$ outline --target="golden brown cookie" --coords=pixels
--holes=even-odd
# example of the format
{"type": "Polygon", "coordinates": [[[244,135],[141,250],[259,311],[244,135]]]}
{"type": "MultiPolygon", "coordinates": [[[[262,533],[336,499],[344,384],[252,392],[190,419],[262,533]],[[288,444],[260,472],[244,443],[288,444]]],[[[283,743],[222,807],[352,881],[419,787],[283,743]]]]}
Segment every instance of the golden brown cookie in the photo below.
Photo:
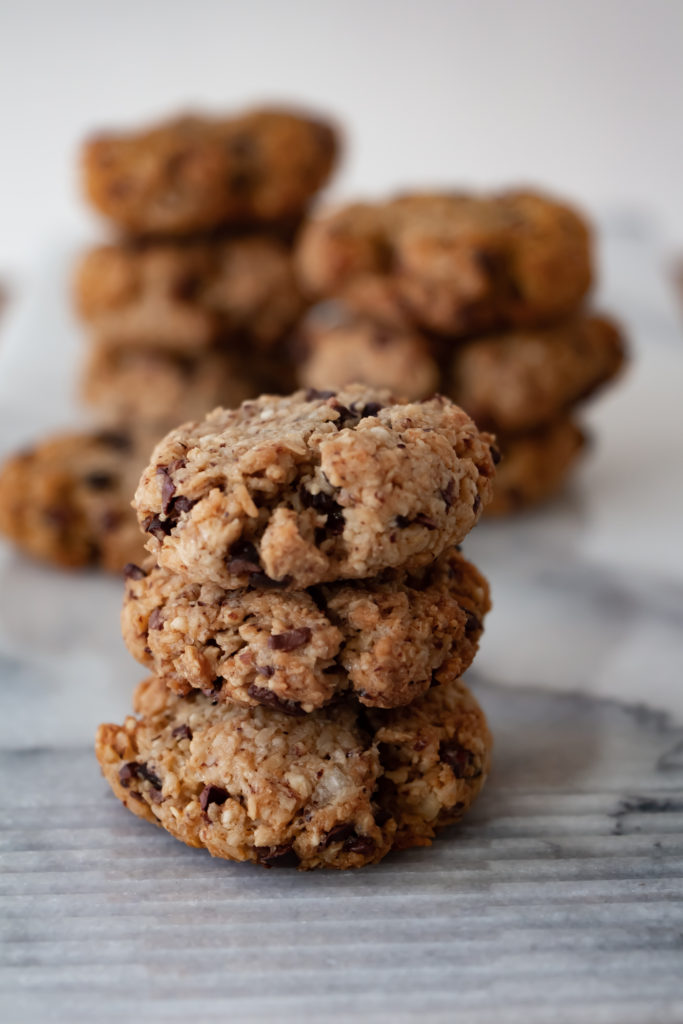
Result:
{"type": "Polygon", "coordinates": [[[571,419],[564,419],[532,433],[500,439],[502,461],[497,468],[493,499],[486,509],[486,516],[505,516],[528,509],[554,497],[563,487],[586,443],[586,435],[571,419]]]}
{"type": "Polygon", "coordinates": [[[336,158],[337,140],[330,124],[295,112],[277,109],[261,109],[230,118],[186,115],[137,132],[100,135],[86,143],[83,154],[84,186],[88,198],[98,210],[124,230],[133,234],[184,235],[224,226],[275,226],[300,219],[317,191],[326,183],[336,158]]]}
{"type": "Polygon", "coordinates": [[[391,707],[407,704],[439,681],[439,671],[447,664],[450,676],[463,674],[474,657],[490,605],[487,581],[453,548],[428,567],[413,574],[395,570],[373,579],[325,584],[307,591],[284,592],[254,589],[227,591],[213,583],[194,584],[155,565],[129,568],[122,617],[123,638],[135,658],[161,676],[172,690],[183,695],[197,688],[219,700],[279,708],[293,714],[304,714],[331,702],[349,689],[366,706],[391,707]]]}
{"type": "Polygon", "coordinates": [[[149,243],[122,242],[93,248],[82,258],[75,281],[75,299],[80,314],[100,340],[110,345],[155,348],[191,355],[215,345],[241,347],[271,348],[288,333],[303,310],[303,301],[294,276],[290,253],[280,241],[262,236],[149,243]]]}
{"type": "Polygon", "coordinates": [[[533,192],[508,192],[496,196],[482,197],[452,194],[418,194],[383,203],[350,205],[305,227],[298,246],[297,260],[303,286],[314,296],[340,298],[353,310],[379,322],[408,329],[417,327],[453,337],[504,326],[541,324],[566,316],[578,305],[590,286],[592,273],[589,230],[581,217],[569,207],[533,192]]]}
{"type": "Polygon", "coordinates": [[[121,346],[93,339],[88,350],[82,378],[82,393],[84,400],[96,410],[100,418],[138,423],[177,422],[200,418],[217,406],[233,407],[257,393],[257,384],[236,354],[214,350],[193,355],[169,351],[154,347],[121,346]]]}
{"type": "Polygon", "coordinates": [[[0,532],[24,551],[36,558],[64,567],[96,566],[111,571],[120,571],[129,562],[137,562],[144,554],[143,543],[130,502],[142,468],[157,437],[154,433],[135,433],[119,428],[57,436],[9,459],[0,472],[0,532]]]}
{"type": "Polygon", "coordinates": [[[417,333],[388,329],[367,319],[348,319],[329,326],[313,323],[304,328],[303,337],[298,347],[297,373],[300,386],[319,389],[344,387],[353,383],[363,383],[370,387],[387,388],[395,394],[410,399],[420,399],[433,395],[440,388],[440,371],[428,340],[417,333]]]}
{"type": "Polygon", "coordinates": [[[476,523],[491,494],[494,463],[490,436],[480,434],[468,415],[442,396],[419,403],[397,402],[389,393],[356,386],[337,392],[300,391],[283,398],[265,395],[232,411],[217,410],[200,423],[190,423],[170,433],[155,449],[134,498],[139,522],[149,536],[147,547],[161,566],[198,583],[212,582],[230,590],[248,585],[302,588],[336,579],[370,577],[385,568],[425,566],[447,548],[459,543],[476,523]]]}
{"type": "Polygon", "coordinates": [[[450,379],[443,390],[470,414],[480,427],[505,435],[529,432],[561,417],[578,402],[586,399],[617,374],[623,364],[625,354],[623,340],[618,328],[608,319],[596,316],[578,315],[550,327],[519,329],[473,339],[454,349],[450,366],[450,379]]]}
{"type": "Polygon", "coordinates": [[[437,828],[459,820],[474,800],[485,781],[489,766],[491,739],[482,710],[458,678],[444,683],[404,709],[366,711],[350,700],[297,719],[269,708],[217,702],[196,691],[184,698],[171,692],[157,676],[139,686],[133,703],[139,717],[128,717],[123,726],[101,725],[97,733],[96,753],[104,775],[117,797],[135,814],[159,825],[190,846],[205,847],[213,856],[274,866],[350,868],[377,862],[391,849],[430,844],[437,828]]]}

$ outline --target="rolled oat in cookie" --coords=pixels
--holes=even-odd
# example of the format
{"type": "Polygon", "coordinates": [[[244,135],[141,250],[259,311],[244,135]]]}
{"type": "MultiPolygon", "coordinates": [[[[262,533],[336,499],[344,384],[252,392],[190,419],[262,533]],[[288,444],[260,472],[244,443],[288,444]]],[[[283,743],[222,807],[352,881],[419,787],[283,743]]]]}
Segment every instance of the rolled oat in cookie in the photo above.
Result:
{"type": "Polygon", "coordinates": [[[122,616],[123,639],[136,659],[163,677],[170,689],[183,695],[196,688],[218,700],[281,708],[295,714],[310,712],[349,691],[367,706],[392,707],[409,703],[439,681],[439,670],[448,663],[448,672],[462,675],[474,658],[490,604],[488,585],[476,568],[454,549],[449,549],[429,567],[411,574],[402,570],[388,571],[373,579],[326,584],[305,592],[252,589],[227,591],[215,584],[196,584],[151,564],[128,576],[122,616]]]}
{"type": "Polygon", "coordinates": [[[169,690],[163,679],[154,676],[139,686],[134,703],[138,717],[128,717],[123,725],[101,725],[96,736],[96,753],[104,775],[117,797],[135,814],[159,825],[190,846],[204,847],[214,856],[272,866],[351,868],[380,861],[391,849],[430,844],[437,828],[460,820],[486,781],[492,743],[482,711],[461,681],[453,678],[404,709],[389,711],[367,711],[351,700],[298,718],[275,709],[219,702],[196,691],[183,698],[169,690]]]}
{"type": "Polygon", "coordinates": [[[287,397],[263,396],[232,411],[216,410],[199,423],[193,421],[171,432],[154,450],[150,464],[143,474],[134,501],[140,525],[148,535],[147,547],[160,566],[198,583],[210,582],[231,590],[248,586],[302,589],[328,580],[366,578],[386,568],[420,568],[460,541],[475,524],[491,496],[495,453],[490,435],[482,434],[460,408],[441,396],[417,403],[398,402],[387,392],[353,386],[338,392],[301,391],[287,397]]]}
{"type": "Polygon", "coordinates": [[[497,327],[548,323],[573,311],[590,287],[592,273],[589,229],[583,219],[572,209],[538,193],[519,191],[487,196],[442,193],[409,195],[383,203],[355,203],[307,224],[298,243],[297,262],[302,283],[312,296],[341,299],[351,309],[381,323],[407,329],[420,328],[450,336],[461,336],[497,327]]]}

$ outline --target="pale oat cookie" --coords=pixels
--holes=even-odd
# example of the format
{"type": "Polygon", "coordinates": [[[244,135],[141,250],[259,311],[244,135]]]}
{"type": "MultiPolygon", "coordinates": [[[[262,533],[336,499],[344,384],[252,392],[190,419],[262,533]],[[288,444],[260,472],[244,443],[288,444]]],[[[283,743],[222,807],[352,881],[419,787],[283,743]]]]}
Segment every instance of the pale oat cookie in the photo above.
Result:
{"type": "Polygon", "coordinates": [[[479,793],[489,769],[491,739],[482,711],[458,678],[445,682],[405,709],[367,712],[350,700],[298,719],[268,708],[216,702],[196,691],[184,698],[172,693],[157,676],[139,686],[133,703],[140,718],[128,717],[123,726],[101,725],[97,733],[96,751],[103,773],[118,798],[137,815],[159,825],[190,846],[206,847],[213,856],[280,866],[351,868],[377,862],[395,845],[399,849],[430,843],[437,828],[459,820],[479,793]]]}
{"type": "Polygon", "coordinates": [[[154,565],[129,567],[122,617],[123,638],[134,657],[162,677],[175,692],[185,694],[195,687],[219,700],[278,707],[299,715],[321,707],[349,689],[367,706],[392,707],[409,703],[438,681],[437,673],[447,662],[451,674],[462,675],[474,657],[490,605],[487,581],[453,548],[428,567],[412,575],[398,570],[370,580],[325,584],[307,591],[282,592],[256,589],[227,591],[214,584],[194,584],[154,565]]]}
{"type": "Polygon", "coordinates": [[[99,135],[85,144],[83,156],[84,186],[88,198],[99,211],[130,234],[184,235],[224,226],[277,226],[299,220],[318,190],[326,183],[336,159],[337,138],[330,124],[292,111],[281,109],[261,109],[230,118],[203,116],[182,116],[138,132],[99,135]]]}
{"type": "Polygon", "coordinates": [[[299,385],[319,389],[345,387],[354,382],[363,383],[370,387],[387,388],[393,393],[417,401],[439,391],[440,379],[439,367],[427,339],[414,332],[387,329],[366,319],[352,319],[328,326],[312,325],[304,329],[297,369],[299,385]]]}
{"type": "Polygon", "coordinates": [[[91,249],[82,259],[75,279],[75,299],[79,312],[99,339],[111,345],[153,348],[193,355],[215,345],[239,347],[246,345],[269,349],[287,334],[305,308],[295,279],[290,253],[281,242],[263,235],[154,243],[124,241],[91,249]]]}
{"type": "Polygon", "coordinates": [[[503,458],[497,469],[493,499],[486,509],[486,516],[505,516],[530,508],[550,499],[560,492],[586,445],[586,436],[579,426],[570,419],[563,419],[534,432],[500,440],[503,458]]]}
{"type": "Polygon", "coordinates": [[[302,283],[312,295],[341,299],[353,310],[379,322],[408,329],[418,327],[454,337],[496,327],[545,323],[569,314],[588,290],[592,274],[589,230],[582,219],[573,209],[533,192],[507,192],[496,196],[480,197],[457,194],[417,194],[382,203],[351,205],[307,225],[299,241],[297,259],[302,283]]]}
{"type": "Polygon", "coordinates": [[[0,470],[0,532],[26,553],[55,565],[72,568],[90,566],[118,572],[129,562],[137,562],[144,554],[143,542],[130,503],[140,473],[158,436],[152,432],[133,432],[119,428],[56,436],[10,458],[0,470]]]}
{"type": "Polygon", "coordinates": [[[490,436],[480,434],[466,413],[441,396],[418,404],[395,403],[390,394],[357,386],[338,392],[299,392],[284,398],[266,395],[233,411],[215,410],[201,423],[190,423],[170,433],[157,447],[136,491],[135,505],[142,528],[150,535],[146,546],[160,565],[197,583],[212,582],[229,589],[275,585],[299,589],[334,579],[368,577],[385,568],[426,566],[445,549],[460,542],[477,521],[491,494],[494,463],[490,436]]]}
{"type": "Polygon", "coordinates": [[[258,393],[257,385],[235,354],[217,351],[183,355],[153,347],[117,346],[94,339],[89,348],[83,371],[81,389],[84,400],[97,411],[99,417],[117,422],[130,420],[136,423],[179,422],[190,419],[199,419],[218,405],[229,407],[237,406],[245,399],[258,393]]]}
{"type": "Polygon", "coordinates": [[[505,435],[529,432],[563,416],[567,410],[590,396],[619,372],[625,357],[624,344],[620,332],[612,322],[603,317],[578,315],[548,328],[522,329],[477,338],[455,348],[452,356],[449,383],[445,385],[445,392],[466,410],[482,429],[489,429],[505,435]]]}

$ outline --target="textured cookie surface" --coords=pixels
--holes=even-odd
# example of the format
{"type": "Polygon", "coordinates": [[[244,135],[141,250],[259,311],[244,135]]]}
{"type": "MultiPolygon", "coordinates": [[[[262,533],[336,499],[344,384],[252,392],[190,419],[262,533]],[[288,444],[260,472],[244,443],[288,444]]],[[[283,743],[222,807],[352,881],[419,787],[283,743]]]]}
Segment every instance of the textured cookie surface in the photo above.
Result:
{"type": "Polygon", "coordinates": [[[307,226],[298,245],[298,264],[303,284],[313,295],[340,297],[353,309],[378,321],[405,328],[418,327],[453,336],[506,325],[543,323],[566,315],[579,303],[591,282],[590,238],[586,224],[573,210],[541,195],[528,192],[511,192],[491,197],[442,194],[412,195],[382,204],[354,204],[307,226]]]}
{"type": "Polygon", "coordinates": [[[233,407],[257,392],[257,385],[250,377],[247,369],[230,353],[214,351],[191,355],[183,355],[157,348],[122,346],[93,339],[83,369],[82,394],[86,402],[97,410],[99,416],[116,422],[128,420],[143,423],[172,422],[201,418],[217,406],[233,407]]]}
{"type": "Polygon", "coordinates": [[[501,439],[502,462],[497,469],[493,499],[486,511],[486,515],[501,516],[512,514],[537,505],[555,496],[563,487],[586,444],[586,437],[581,429],[570,419],[562,419],[540,430],[527,434],[501,439]]]}
{"type": "Polygon", "coordinates": [[[251,344],[269,348],[291,328],[304,306],[295,279],[290,254],[283,244],[274,239],[256,236],[239,238],[167,243],[120,243],[93,248],[82,260],[75,280],[75,299],[80,313],[100,339],[119,345],[144,346],[193,354],[215,344],[251,344]]]}
{"type": "Polygon", "coordinates": [[[325,184],[335,160],[337,144],[332,128],[327,123],[284,110],[262,109],[229,119],[194,116],[181,117],[139,133],[99,135],[84,147],[84,183],[87,196],[97,209],[125,230],[135,234],[187,234],[226,225],[270,225],[299,219],[316,192],[325,184]]]}
{"type": "Polygon", "coordinates": [[[489,601],[487,581],[455,550],[449,550],[433,565],[412,575],[397,570],[370,580],[323,585],[308,591],[281,592],[255,589],[227,591],[214,584],[193,584],[156,566],[129,568],[122,618],[124,640],[135,657],[165,679],[173,691],[184,694],[195,688],[222,701],[267,705],[300,715],[328,703],[350,688],[365,705],[387,707],[407,704],[437,683],[439,670],[447,663],[450,676],[463,674],[475,655],[489,601]]]}
{"type": "Polygon", "coordinates": [[[480,427],[506,434],[531,431],[562,416],[566,410],[592,394],[618,372],[624,360],[624,345],[618,329],[608,320],[593,316],[578,316],[551,327],[511,331],[477,338],[457,347],[452,356],[450,384],[445,387],[446,392],[472,416],[480,427]]]}
{"type": "Polygon", "coordinates": [[[491,741],[482,710],[457,678],[436,688],[405,709],[366,711],[351,701],[297,719],[272,709],[216,702],[196,691],[185,697],[173,694],[157,676],[139,686],[134,704],[140,718],[128,717],[123,726],[103,725],[98,730],[95,750],[103,772],[117,797],[138,816],[159,824],[188,845],[207,848],[213,856],[283,866],[349,868],[379,861],[393,845],[399,848],[429,844],[437,828],[460,819],[484,784],[488,769],[491,741]]]}
{"type": "Polygon", "coordinates": [[[343,388],[354,382],[360,382],[370,387],[387,388],[397,395],[416,400],[432,395],[439,390],[440,380],[439,368],[426,339],[415,333],[388,329],[364,319],[356,319],[328,327],[312,326],[306,332],[297,369],[300,386],[318,388],[343,388]]]}
{"type": "Polygon", "coordinates": [[[0,472],[0,531],[24,551],[37,558],[66,567],[98,566],[111,571],[120,571],[126,563],[138,561],[144,554],[143,542],[130,502],[142,468],[156,439],[156,435],[113,430],[55,437],[9,459],[0,472]]]}
{"type": "Polygon", "coordinates": [[[195,582],[213,582],[228,588],[277,584],[299,589],[330,580],[368,577],[385,568],[425,566],[448,547],[457,544],[475,524],[491,495],[495,450],[463,411],[443,397],[419,403],[395,403],[389,393],[356,387],[338,392],[299,392],[284,398],[264,396],[233,411],[216,410],[200,423],[190,423],[170,433],[155,449],[134,498],[139,520],[149,537],[147,547],[160,565],[195,582]]]}

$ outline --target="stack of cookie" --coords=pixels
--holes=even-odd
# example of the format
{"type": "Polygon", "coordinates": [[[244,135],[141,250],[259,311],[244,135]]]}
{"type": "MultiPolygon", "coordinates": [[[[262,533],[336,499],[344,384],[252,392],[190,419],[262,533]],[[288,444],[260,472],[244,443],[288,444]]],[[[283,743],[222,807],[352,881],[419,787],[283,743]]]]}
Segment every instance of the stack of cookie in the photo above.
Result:
{"type": "Polygon", "coordinates": [[[576,406],[617,374],[624,358],[623,340],[614,324],[582,307],[593,277],[590,232],[578,213],[540,194],[513,192],[487,198],[458,195],[413,195],[385,203],[352,205],[306,226],[296,254],[301,281],[309,296],[334,302],[315,309],[299,348],[299,384],[316,387],[338,387],[357,379],[416,399],[440,390],[466,409],[481,428],[496,431],[504,458],[488,514],[503,514],[536,504],[558,492],[586,441],[574,415],[576,406]]]}
{"type": "Polygon", "coordinates": [[[127,807],[190,845],[205,847],[215,856],[270,865],[347,868],[377,862],[390,850],[430,844],[437,828],[460,819],[486,780],[491,742],[483,714],[459,678],[474,658],[489,603],[487,583],[457,548],[490,499],[497,451],[462,410],[442,397],[417,403],[397,402],[386,392],[354,386],[339,392],[300,392],[285,398],[267,396],[176,429],[157,445],[133,500],[152,556],[143,567],[129,566],[123,616],[123,634],[133,655],[156,673],[135,692],[135,717],[99,729],[95,748],[105,777],[127,807]]]}
{"type": "Polygon", "coordinates": [[[289,391],[292,371],[281,341],[305,308],[294,274],[291,251],[293,232],[334,166],[337,144],[332,127],[317,120],[284,110],[263,110],[231,119],[183,118],[139,134],[101,137],[89,143],[84,151],[85,187],[92,202],[122,233],[116,242],[95,248],[83,258],[75,282],[76,303],[90,334],[83,390],[96,412],[96,425],[89,430],[54,436],[8,460],[0,473],[0,532],[33,556],[63,567],[93,566],[114,572],[145,555],[129,499],[155,442],[182,419],[200,417],[218,404],[232,406],[264,390],[289,391]]]}
{"type": "Polygon", "coordinates": [[[304,309],[291,262],[291,238],[318,190],[326,183],[335,161],[338,142],[329,124],[287,110],[263,109],[231,118],[183,117],[135,134],[99,136],[84,149],[85,190],[92,203],[122,234],[117,241],[86,253],[76,279],[76,304],[90,332],[90,345],[83,386],[85,399],[115,419],[160,422],[200,416],[219,403],[231,407],[263,390],[289,391],[291,370],[282,355],[282,342],[304,309]]]}

